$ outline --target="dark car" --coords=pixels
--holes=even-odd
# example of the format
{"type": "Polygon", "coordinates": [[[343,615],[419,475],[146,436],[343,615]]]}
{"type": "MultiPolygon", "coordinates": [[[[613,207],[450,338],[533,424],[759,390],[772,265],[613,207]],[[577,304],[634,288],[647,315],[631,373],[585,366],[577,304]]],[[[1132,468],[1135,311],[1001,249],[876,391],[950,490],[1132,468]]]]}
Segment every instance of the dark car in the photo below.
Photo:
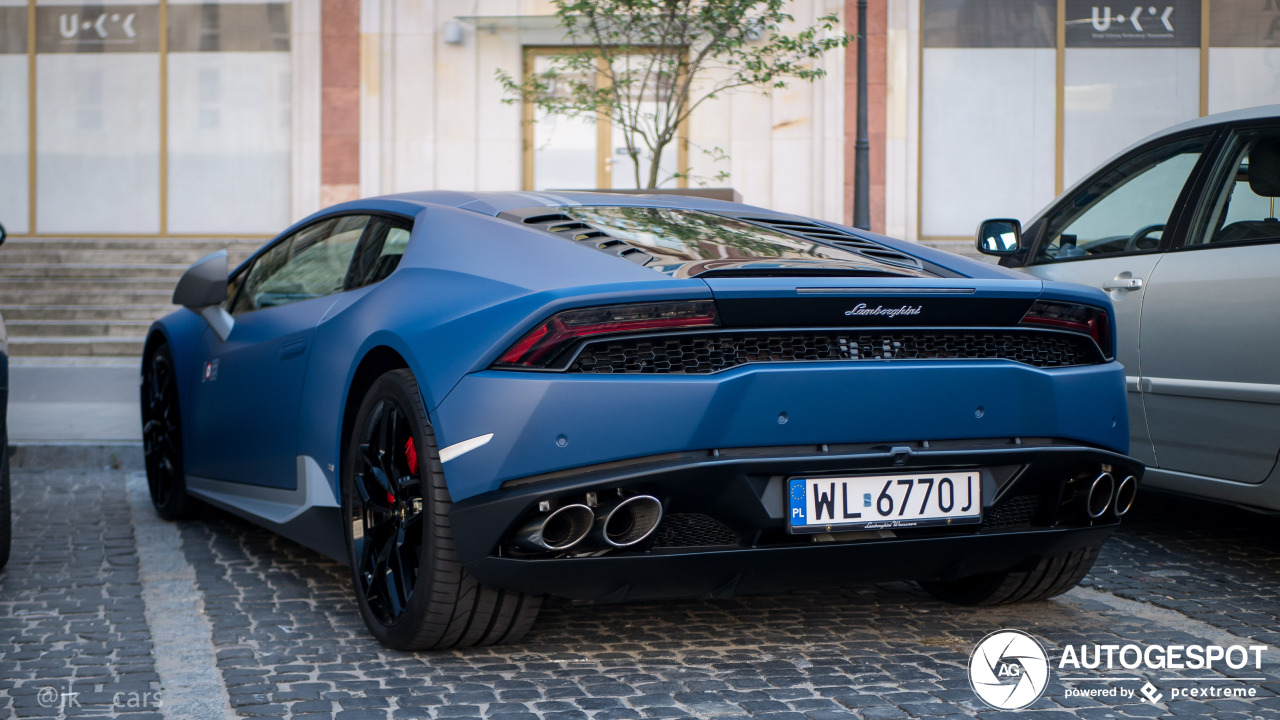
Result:
{"type": "MultiPolygon", "coordinates": [[[[11,542],[11,509],[10,466],[7,427],[8,372],[7,333],[3,318],[0,316],[0,568],[4,567],[9,559],[11,542]]],[[[0,245],[4,242],[7,233],[0,224],[0,245]]]]}
{"type": "Polygon", "coordinates": [[[1025,232],[1009,221],[991,222],[979,236],[981,250],[1004,257],[1000,263],[1048,280],[1076,282],[1106,290],[1114,303],[1117,317],[1117,358],[1125,367],[1129,401],[1131,454],[1149,466],[1144,485],[1269,512],[1280,512],[1280,366],[1275,360],[1280,329],[1280,225],[1275,201],[1280,197],[1280,104],[1208,116],[1164,130],[1130,147],[1070,189],[1027,224],[1025,232]]]}
{"type": "Polygon", "coordinates": [[[694,198],[590,194],[428,192],[367,199],[331,207],[291,227],[230,274],[222,253],[198,261],[179,282],[174,301],[186,306],[155,323],[145,346],[142,400],[146,462],[153,502],[162,517],[181,517],[199,500],[223,507],[349,564],[359,608],[372,634],[394,648],[434,648],[516,640],[530,627],[544,595],[596,601],[727,595],[809,585],[912,579],[940,597],[963,603],[990,604],[1052,597],[1077,584],[1132,501],[1143,467],[1128,457],[1123,370],[1114,360],[1111,304],[1101,291],[1039,279],[838,225],[742,205],[694,198]]]}

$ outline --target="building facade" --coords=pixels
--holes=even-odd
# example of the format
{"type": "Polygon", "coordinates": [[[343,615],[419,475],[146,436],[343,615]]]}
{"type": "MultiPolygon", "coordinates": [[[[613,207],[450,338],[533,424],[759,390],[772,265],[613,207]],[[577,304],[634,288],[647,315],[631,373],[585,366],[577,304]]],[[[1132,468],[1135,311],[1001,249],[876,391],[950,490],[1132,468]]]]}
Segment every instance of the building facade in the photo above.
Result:
{"type": "MultiPolygon", "coordinates": [[[[320,207],[359,196],[428,189],[488,190],[627,187],[631,178],[615,132],[608,127],[539,116],[505,97],[494,73],[529,73],[566,40],[546,0],[135,0],[87,4],[80,0],[0,0],[0,220],[12,234],[42,236],[250,236],[270,234],[320,207]]],[[[1158,128],[1211,112],[1280,101],[1280,4],[1275,0],[1166,0],[1153,5],[1109,4],[1092,0],[869,0],[866,31],[855,27],[857,0],[794,0],[789,11],[801,27],[832,11],[867,42],[872,229],[917,241],[966,238],[984,216],[1027,217],[1110,155],[1158,128]]],[[[698,109],[664,166],[707,179],[722,171],[746,202],[848,223],[852,208],[856,55],[852,46],[822,59],[826,78],[771,93],[736,91],[698,109]]]]}

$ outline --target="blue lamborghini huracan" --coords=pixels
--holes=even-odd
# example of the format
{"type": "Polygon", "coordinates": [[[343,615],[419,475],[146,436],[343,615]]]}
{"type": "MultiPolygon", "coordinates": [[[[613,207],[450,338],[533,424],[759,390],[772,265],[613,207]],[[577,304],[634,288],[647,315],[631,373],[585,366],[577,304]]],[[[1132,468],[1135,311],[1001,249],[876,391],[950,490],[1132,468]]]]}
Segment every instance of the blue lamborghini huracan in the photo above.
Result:
{"type": "Polygon", "coordinates": [[[162,518],[188,517],[202,502],[221,507],[350,565],[358,608],[374,637],[394,648],[437,648],[516,641],[530,628],[544,595],[598,601],[734,594],[799,586],[911,579],[941,598],[970,605],[1043,599],[1067,591],[1087,573],[1102,542],[1132,505],[1143,467],[1128,456],[1125,372],[1114,359],[1114,323],[1109,298],[1098,290],[1050,282],[850,228],[742,205],[687,197],[565,193],[464,193],[439,191],[365,199],[328,208],[291,227],[230,273],[224,252],[207,256],[185,272],[173,295],[182,308],[156,322],[145,345],[141,399],[150,496],[162,518]]]}

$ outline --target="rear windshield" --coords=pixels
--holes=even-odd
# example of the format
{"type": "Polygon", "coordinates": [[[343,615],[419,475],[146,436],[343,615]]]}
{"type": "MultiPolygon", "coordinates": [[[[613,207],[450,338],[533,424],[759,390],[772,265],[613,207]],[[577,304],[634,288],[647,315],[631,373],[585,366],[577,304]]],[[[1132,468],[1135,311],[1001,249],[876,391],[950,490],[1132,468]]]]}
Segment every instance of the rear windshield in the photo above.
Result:
{"type": "Polygon", "coordinates": [[[832,260],[846,262],[865,263],[864,259],[855,254],[748,223],[700,211],[644,207],[577,207],[561,207],[562,212],[578,221],[590,224],[655,256],[657,260],[647,266],[657,269],[666,264],[682,264],[690,261],[741,258],[832,260]]]}

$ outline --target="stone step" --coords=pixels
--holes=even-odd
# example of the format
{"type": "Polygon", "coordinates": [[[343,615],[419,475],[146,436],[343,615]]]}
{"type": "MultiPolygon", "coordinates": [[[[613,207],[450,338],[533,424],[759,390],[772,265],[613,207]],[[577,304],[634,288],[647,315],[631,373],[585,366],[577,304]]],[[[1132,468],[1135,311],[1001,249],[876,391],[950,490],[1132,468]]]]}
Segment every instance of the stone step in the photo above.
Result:
{"type": "Polygon", "coordinates": [[[72,280],[78,281],[108,279],[132,282],[142,279],[150,280],[161,279],[168,281],[172,286],[189,266],[176,264],[111,264],[59,263],[49,264],[0,264],[0,283],[13,279],[72,280]]]}
{"type": "Polygon", "coordinates": [[[78,251],[129,251],[178,250],[202,255],[221,249],[250,253],[263,246],[268,239],[164,239],[108,238],[85,239],[79,238],[8,238],[4,244],[4,252],[29,250],[78,251]]]}
{"type": "Polygon", "coordinates": [[[141,238],[10,238],[0,250],[0,311],[7,323],[12,356],[36,358],[92,357],[137,359],[152,321],[177,309],[170,302],[179,277],[193,263],[213,251],[227,249],[230,267],[234,267],[265,244],[266,238],[145,239],[141,238]]]}
{"type": "Polygon", "coordinates": [[[17,304],[41,306],[94,305],[117,305],[134,304],[153,305],[169,303],[172,297],[172,289],[164,290],[135,290],[123,285],[118,288],[104,288],[97,286],[93,289],[29,289],[17,288],[9,283],[0,283],[0,305],[12,305],[17,304]]]}
{"type": "Polygon", "coordinates": [[[160,292],[168,292],[171,296],[176,284],[176,278],[140,278],[118,277],[81,279],[71,278],[49,278],[35,277],[7,278],[0,276],[0,303],[10,302],[4,298],[10,293],[18,293],[55,290],[76,291],[98,291],[102,292],[130,290],[160,292]]]}
{"type": "Polygon", "coordinates": [[[63,321],[152,321],[176,309],[176,306],[165,304],[91,305],[19,305],[0,305],[0,314],[7,322],[16,321],[48,320],[63,321]]]}
{"type": "Polygon", "coordinates": [[[109,322],[86,322],[74,320],[12,320],[5,318],[6,324],[10,338],[35,338],[94,337],[128,338],[135,339],[144,336],[152,322],[144,320],[122,320],[114,319],[109,322]]]}
{"type": "Polygon", "coordinates": [[[135,338],[88,337],[36,338],[9,337],[9,353],[14,357],[140,357],[144,343],[144,338],[140,336],[135,338]]]}
{"type": "MultiPolygon", "coordinates": [[[[170,249],[145,250],[77,249],[44,249],[12,248],[7,242],[0,252],[0,266],[73,263],[80,264],[125,264],[134,265],[167,264],[176,265],[186,268],[209,253],[201,251],[170,249]]],[[[256,246],[245,249],[233,248],[228,251],[229,265],[232,269],[256,250],[256,246]]]]}

